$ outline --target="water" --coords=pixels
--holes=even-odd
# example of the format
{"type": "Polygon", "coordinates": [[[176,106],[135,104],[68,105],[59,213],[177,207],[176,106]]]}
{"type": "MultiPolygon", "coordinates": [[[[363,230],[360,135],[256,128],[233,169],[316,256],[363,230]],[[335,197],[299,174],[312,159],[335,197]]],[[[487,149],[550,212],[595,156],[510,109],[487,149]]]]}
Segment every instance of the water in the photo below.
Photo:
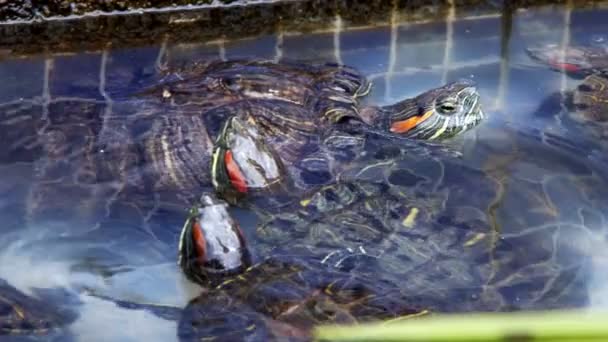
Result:
{"type": "MultiPolygon", "coordinates": [[[[166,41],[155,46],[59,56],[39,56],[26,59],[4,59],[0,64],[0,103],[0,118],[6,119],[14,107],[31,106],[32,115],[48,116],[59,110],[73,110],[77,116],[81,105],[92,104],[101,112],[123,115],[128,114],[113,98],[133,87],[145,85],[156,66],[178,64],[198,58],[222,59],[254,57],[339,62],[359,68],[375,82],[368,101],[385,105],[461,77],[476,80],[489,119],[481,126],[451,144],[463,150],[463,159],[471,170],[483,171],[496,185],[496,198],[488,198],[487,221],[499,232],[495,257],[505,257],[513,274],[490,270],[496,291],[509,300],[508,306],[525,309],[535,296],[548,298],[543,302],[546,307],[575,306],[605,309],[608,299],[604,276],[608,263],[605,251],[606,231],[604,214],[608,201],[604,163],[586,156],[591,149],[561,123],[557,112],[537,112],[540,105],[549,95],[573,88],[579,82],[535,64],[524,54],[525,47],[541,42],[589,44],[600,41],[605,28],[606,10],[569,10],[555,7],[516,12],[512,17],[493,16],[437,22],[351,29],[343,26],[340,31],[308,34],[285,33],[232,42],[220,41],[174,45],[166,41]],[[550,290],[551,286],[571,282],[577,289],[572,301],[550,290]],[[547,279],[545,289],[535,289],[512,275],[547,279]],[[534,128],[565,139],[561,145],[544,144],[534,128]],[[560,266],[565,277],[550,279],[560,266]],[[73,108],[56,107],[68,100],[73,108]],[[521,251],[517,246],[533,246],[521,251]]],[[[183,221],[185,207],[166,206],[157,201],[145,209],[126,202],[123,213],[99,227],[97,220],[108,208],[92,201],[89,214],[60,213],[54,220],[31,222],[29,215],[33,175],[41,161],[22,158],[20,152],[0,147],[0,220],[3,224],[0,236],[0,276],[27,294],[37,287],[62,287],[78,292],[84,287],[117,299],[182,308],[202,290],[189,282],[180,273],[176,263],[177,240],[183,221]]],[[[176,340],[177,322],[142,310],[126,310],[104,300],[80,294],[79,318],[68,328],[75,340],[176,340]]],[[[17,130],[0,128],[1,137],[25,146],[30,138],[17,130]]],[[[454,272],[462,263],[436,263],[454,272]]],[[[71,194],[57,193],[53,201],[68,200],[71,194]]],[[[460,177],[458,169],[444,171],[450,177],[460,177]]],[[[253,224],[250,212],[240,214],[248,223],[253,224]]],[[[254,242],[254,230],[246,232],[254,242]]],[[[590,147],[601,150],[600,143],[590,147]]]]}

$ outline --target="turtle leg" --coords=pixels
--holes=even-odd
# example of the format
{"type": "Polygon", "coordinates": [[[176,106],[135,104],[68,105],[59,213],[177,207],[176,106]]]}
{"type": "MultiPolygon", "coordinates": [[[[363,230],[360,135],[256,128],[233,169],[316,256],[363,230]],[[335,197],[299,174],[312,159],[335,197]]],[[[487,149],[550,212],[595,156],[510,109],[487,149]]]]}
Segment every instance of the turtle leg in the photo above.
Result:
{"type": "Polygon", "coordinates": [[[331,124],[342,122],[346,119],[360,119],[360,114],[358,110],[360,98],[368,94],[372,87],[372,83],[356,70],[347,66],[329,64],[321,67],[313,87],[316,90],[308,105],[313,111],[321,116],[321,121],[331,124]]]}
{"type": "Polygon", "coordinates": [[[222,291],[212,296],[203,295],[193,300],[184,310],[178,325],[178,337],[180,341],[199,341],[209,339],[215,341],[235,341],[239,340],[274,341],[279,339],[272,330],[274,325],[269,325],[271,319],[253,309],[248,305],[233,298],[228,294],[222,291]]]}
{"type": "Polygon", "coordinates": [[[361,97],[367,95],[371,89],[372,83],[364,76],[360,72],[353,68],[348,66],[335,64],[326,64],[319,67],[318,76],[314,87],[318,90],[329,90],[355,98],[361,97]]]}
{"type": "Polygon", "coordinates": [[[304,337],[300,330],[285,323],[275,321],[261,313],[256,311],[250,306],[235,299],[223,291],[210,297],[204,294],[194,299],[184,308],[169,306],[161,304],[140,303],[129,300],[122,300],[88,291],[85,295],[113,303],[122,309],[137,310],[143,310],[165,320],[178,322],[177,333],[179,341],[199,341],[207,339],[215,341],[259,340],[264,341],[274,341],[281,338],[294,337],[304,337]]]}
{"type": "Polygon", "coordinates": [[[25,340],[29,340],[28,336],[45,336],[48,338],[57,336],[66,337],[61,330],[64,326],[73,321],[74,317],[70,311],[55,307],[43,299],[26,295],[2,279],[0,279],[0,339],[11,337],[18,340],[21,335],[25,340]]]}

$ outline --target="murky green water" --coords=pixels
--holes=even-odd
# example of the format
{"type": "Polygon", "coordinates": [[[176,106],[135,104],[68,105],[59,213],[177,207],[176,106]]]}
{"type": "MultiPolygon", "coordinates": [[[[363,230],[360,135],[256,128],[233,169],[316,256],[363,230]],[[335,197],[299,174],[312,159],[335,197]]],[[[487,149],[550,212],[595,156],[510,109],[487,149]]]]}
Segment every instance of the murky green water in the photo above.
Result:
{"type": "MultiPolygon", "coordinates": [[[[176,264],[177,243],[184,216],[184,208],[155,203],[144,210],[133,204],[100,225],[99,220],[110,209],[93,205],[89,214],[64,212],[44,222],[34,221],[29,217],[34,175],[42,161],[30,159],[24,150],[33,138],[31,133],[13,130],[15,107],[30,116],[50,117],[66,108],[90,105],[101,115],[130,115],[113,98],[145,84],[158,65],[176,65],[196,59],[262,58],[336,62],[351,65],[368,75],[375,84],[368,101],[385,105],[462,77],[476,80],[488,118],[480,127],[449,144],[462,151],[465,168],[431,166],[426,172],[437,182],[465,182],[471,192],[451,193],[447,207],[461,209],[450,214],[456,219],[479,215],[487,230],[477,238],[496,247],[493,256],[507,261],[494,270],[487,260],[467,259],[451,253],[408,263],[391,255],[390,248],[369,245],[369,241],[361,241],[361,246],[384,253],[375,266],[378,274],[404,271],[404,289],[423,302],[429,285],[450,290],[451,281],[442,282],[442,272],[456,272],[477,262],[490,265],[476,273],[481,279],[463,279],[462,288],[449,293],[453,311],[476,309],[464,288],[473,284],[494,289],[483,294],[496,295],[496,307],[511,309],[570,307],[605,308],[608,298],[604,283],[607,264],[605,214],[608,205],[608,180],[601,159],[588,157],[592,151],[603,151],[602,142],[589,142],[560,121],[560,103],[538,109],[549,96],[575,87],[578,81],[531,62],[524,47],[543,42],[592,44],[606,32],[605,11],[566,10],[555,8],[516,12],[512,18],[495,17],[369,28],[314,34],[284,33],[235,42],[195,42],[183,46],[164,41],[155,46],[62,56],[44,56],[28,59],[8,59],[0,62],[0,134],[3,140],[0,152],[0,277],[27,293],[34,287],[79,289],[83,286],[117,299],[182,308],[202,291],[183,277],[176,264]],[[457,201],[471,201],[467,196],[478,196],[484,203],[468,212],[457,201]],[[462,172],[480,172],[488,183],[476,184],[462,172]],[[483,187],[492,188],[491,196],[484,197],[483,187]],[[415,277],[422,272],[430,274],[425,280],[415,277]],[[437,273],[427,271],[437,266],[437,273]]],[[[149,340],[168,341],[176,339],[177,322],[142,310],[127,310],[100,299],[80,294],[79,318],[68,328],[73,339],[85,341],[118,340],[130,341],[149,340]]],[[[239,212],[247,236],[255,244],[254,218],[251,213],[239,212]]],[[[390,241],[390,246],[399,249],[410,239],[390,241]]],[[[428,236],[420,250],[439,242],[428,236]]],[[[67,194],[56,194],[59,203],[67,194]]]]}

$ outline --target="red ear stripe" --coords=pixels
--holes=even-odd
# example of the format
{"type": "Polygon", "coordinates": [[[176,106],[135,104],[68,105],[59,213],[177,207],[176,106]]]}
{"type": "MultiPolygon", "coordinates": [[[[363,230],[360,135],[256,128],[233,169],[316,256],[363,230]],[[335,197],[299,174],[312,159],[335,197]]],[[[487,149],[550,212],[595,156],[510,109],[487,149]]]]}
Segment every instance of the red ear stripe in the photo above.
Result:
{"type": "Polygon", "coordinates": [[[554,62],[550,65],[557,69],[570,72],[575,72],[580,70],[580,69],[577,65],[569,63],[560,63],[554,62]]]}
{"type": "Polygon", "coordinates": [[[394,133],[405,133],[411,130],[427,119],[434,113],[430,110],[423,114],[424,115],[419,115],[411,117],[405,120],[393,122],[391,126],[390,131],[394,133]]]}
{"type": "Polygon", "coordinates": [[[195,247],[197,254],[196,258],[199,263],[202,264],[206,261],[206,241],[199,221],[194,221],[192,229],[192,237],[194,241],[195,247]]]}
{"type": "Polygon", "coordinates": [[[225,164],[227,172],[232,184],[236,190],[242,193],[247,193],[247,185],[244,177],[241,171],[236,163],[233,158],[232,152],[229,149],[225,154],[225,164]]]}

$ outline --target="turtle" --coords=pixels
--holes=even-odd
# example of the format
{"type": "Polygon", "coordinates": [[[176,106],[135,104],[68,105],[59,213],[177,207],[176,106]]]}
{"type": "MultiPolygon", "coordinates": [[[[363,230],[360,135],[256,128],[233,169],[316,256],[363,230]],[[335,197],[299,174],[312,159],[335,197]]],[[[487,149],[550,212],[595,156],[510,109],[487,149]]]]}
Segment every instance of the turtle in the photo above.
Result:
{"type": "Polygon", "coordinates": [[[243,227],[229,215],[227,204],[205,194],[192,209],[180,236],[179,264],[187,277],[207,289],[187,307],[180,319],[180,336],[186,340],[201,338],[235,339],[253,336],[260,338],[299,338],[301,333],[306,337],[311,325],[398,319],[441,312],[508,311],[585,307],[589,305],[590,250],[605,240],[606,232],[602,224],[608,199],[602,168],[577,157],[585,150],[566,138],[540,136],[541,132],[501,128],[477,145],[474,154],[491,155],[479,169],[459,156],[440,155],[422,157],[387,137],[367,136],[360,148],[368,153],[358,153],[337,176],[335,182],[316,189],[277,211],[260,218],[253,237],[245,238],[251,227],[243,227]],[[330,300],[347,309],[347,321],[315,314],[315,307],[307,306],[310,295],[325,292],[327,283],[345,278],[368,289],[377,302],[330,300]],[[496,139],[507,130],[518,138],[496,139]],[[295,302],[285,306],[283,300],[293,295],[295,302]],[[295,321],[290,314],[292,309],[299,312],[295,321]],[[361,313],[359,307],[374,314],[368,316],[361,313]],[[296,337],[279,335],[297,332],[296,337]]]}
{"type": "Polygon", "coordinates": [[[563,47],[557,44],[545,44],[527,48],[526,49],[527,54],[534,60],[544,64],[557,71],[564,72],[575,78],[583,78],[588,75],[597,74],[605,72],[608,67],[608,49],[602,45],[570,45],[563,47]]]}
{"type": "Polygon", "coordinates": [[[562,50],[556,45],[546,45],[540,47],[528,49],[529,53],[534,59],[551,66],[555,69],[575,78],[581,79],[573,89],[551,94],[543,101],[534,115],[545,117],[549,115],[556,118],[560,128],[590,147],[597,150],[606,136],[606,130],[608,90],[608,52],[604,47],[579,45],[569,46],[562,50]],[[555,61],[563,51],[566,58],[560,63],[555,61]]]}
{"type": "MultiPolygon", "coordinates": [[[[171,72],[157,85],[143,92],[166,101],[169,109],[177,107],[183,115],[198,115],[204,110],[205,126],[215,142],[211,174],[214,187],[225,182],[227,175],[235,186],[236,194],[247,191],[247,175],[240,172],[251,168],[239,165],[248,163],[244,155],[239,156],[232,153],[230,144],[239,143],[230,139],[230,130],[244,131],[237,126],[255,125],[256,134],[266,147],[257,144],[259,149],[273,150],[264,154],[273,153],[290,168],[304,157],[319,150],[319,141],[328,127],[336,127],[370,129],[424,140],[445,139],[466,131],[479,123],[484,116],[474,83],[467,80],[460,80],[432,90],[393,105],[381,107],[363,106],[358,99],[370,92],[371,84],[354,69],[334,64],[313,65],[284,61],[280,64],[266,61],[220,61],[191,65],[171,72]],[[218,101],[217,94],[223,99],[218,101]]],[[[291,176],[303,169],[300,163],[294,171],[286,172],[291,176]]],[[[226,194],[225,189],[219,189],[221,194],[226,194]]],[[[318,160],[324,158],[317,153],[318,160]]]]}
{"type": "Polygon", "coordinates": [[[495,155],[504,152],[505,159],[489,160],[482,170],[459,155],[451,155],[412,140],[364,132],[334,131],[322,145],[330,147],[339,142],[334,153],[349,161],[333,183],[321,186],[274,212],[267,213],[255,227],[239,226],[229,213],[229,204],[207,193],[191,211],[180,236],[180,266],[189,278],[202,286],[201,293],[184,308],[105,298],[127,308],[148,310],[164,318],[177,321],[177,336],[183,341],[206,339],[223,340],[255,339],[272,340],[309,340],[312,327],[321,324],[401,320],[442,312],[503,311],[583,307],[589,305],[590,251],[606,232],[602,228],[603,213],[608,202],[605,180],[590,166],[576,157],[581,152],[569,140],[541,139],[532,134],[513,139],[495,139],[506,130],[502,128],[482,140],[474,154],[495,155]],[[529,154],[510,150],[514,141],[529,154]]]}
{"type": "MultiPolygon", "coordinates": [[[[160,83],[141,92],[166,101],[173,106],[179,106],[181,111],[197,114],[211,107],[215,107],[244,98],[255,98],[286,101],[309,109],[313,121],[321,127],[350,120],[360,121],[384,131],[420,139],[445,139],[465,131],[478,124],[484,116],[474,82],[468,79],[461,79],[395,104],[382,107],[361,104],[361,98],[370,93],[373,84],[354,68],[334,63],[315,64],[284,60],[279,62],[260,60],[232,60],[192,63],[173,69],[163,70],[160,83]]],[[[275,113],[279,119],[285,116],[275,113]]]]}
{"type": "Polygon", "coordinates": [[[75,320],[76,316],[75,312],[70,308],[65,307],[64,302],[60,305],[53,305],[54,300],[48,291],[36,291],[38,296],[25,294],[9,284],[6,280],[0,279],[0,337],[5,336],[9,336],[16,340],[23,337],[25,341],[28,337],[37,336],[48,338],[57,338],[61,337],[66,338],[66,334],[62,329],[75,320]]]}
{"type": "Polygon", "coordinates": [[[144,310],[164,319],[177,322],[176,335],[180,341],[194,341],[207,340],[224,341],[247,340],[284,341],[310,341],[312,329],[317,325],[331,323],[342,324],[378,321],[382,319],[403,319],[426,315],[427,311],[421,309],[415,301],[407,298],[393,284],[360,277],[356,273],[348,274],[337,272],[326,265],[304,260],[300,258],[282,258],[268,258],[247,268],[239,275],[207,288],[198,296],[194,298],[183,308],[158,304],[142,303],[131,300],[122,300],[93,293],[88,295],[111,302],[122,308],[134,310],[144,310]]]}
{"type": "MultiPolygon", "coordinates": [[[[25,209],[23,215],[32,229],[53,221],[67,224],[54,226],[55,237],[75,236],[79,239],[94,237],[102,243],[113,234],[126,238],[147,234],[171,240],[172,230],[153,231],[147,225],[150,218],[168,212],[183,213],[201,193],[217,192],[240,203],[245,184],[248,195],[277,188],[291,199],[298,194],[292,189],[315,187],[330,181],[352,157],[365,151],[357,147],[360,139],[353,137],[350,131],[395,138],[421,158],[433,153],[444,154],[445,148],[428,144],[424,140],[445,138],[472,128],[483,118],[478,93],[471,82],[454,82],[390,106],[364,108],[354,99],[369,91],[369,83],[352,69],[337,65],[316,66],[260,62],[219,62],[187,68],[183,71],[167,73],[167,77],[157,82],[160,86],[134,90],[126,96],[120,96],[128,90],[102,92],[105,99],[53,98],[20,99],[0,105],[0,125],[4,142],[0,148],[0,162],[3,166],[31,166],[30,171],[21,171],[26,177],[31,172],[31,188],[24,195],[25,209]],[[114,222],[125,218],[143,232],[116,232],[114,222]],[[275,163],[280,177],[260,178],[270,176],[266,162],[275,163]],[[332,154],[336,159],[326,157],[329,150],[341,151],[332,154]],[[273,94],[263,99],[260,94],[273,94]]],[[[283,202],[273,194],[254,199],[283,202]]]]}
{"type": "Polygon", "coordinates": [[[564,121],[568,120],[564,125],[568,124],[572,127],[577,127],[582,135],[593,141],[601,143],[607,136],[607,123],[608,117],[607,113],[608,107],[608,78],[605,76],[591,74],[584,79],[578,86],[570,92],[566,94],[564,103],[566,104],[567,111],[564,121]]]}
{"type": "Polygon", "coordinates": [[[91,211],[111,212],[118,202],[130,212],[145,212],[158,206],[159,199],[147,208],[138,204],[150,200],[152,194],[162,201],[190,205],[203,188],[211,191],[227,180],[212,177],[230,176],[235,187],[234,203],[245,190],[244,170],[254,170],[238,163],[248,163],[247,154],[265,155],[272,154],[278,155],[285,173],[297,180],[298,160],[319,150],[319,140],[328,127],[358,128],[393,135],[402,135],[413,140],[442,139],[464,132],[478,124],[483,117],[479,96],[472,82],[463,80],[450,83],[393,105],[382,107],[363,107],[357,99],[369,91],[370,83],[352,68],[339,65],[313,65],[283,62],[277,63],[262,61],[199,62],[168,72],[152,86],[121,96],[112,93],[113,102],[58,99],[45,104],[36,99],[4,104],[1,129],[7,132],[7,143],[1,155],[3,164],[22,161],[35,163],[34,184],[28,200],[28,217],[45,216],[63,220],[74,212],[85,218],[91,211]],[[258,132],[243,140],[233,140],[224,133],[235,127],[241,134],[246,128],[258,132]],[[247,143],[246,155],[232,155],[230,144],[247,143]]]}

